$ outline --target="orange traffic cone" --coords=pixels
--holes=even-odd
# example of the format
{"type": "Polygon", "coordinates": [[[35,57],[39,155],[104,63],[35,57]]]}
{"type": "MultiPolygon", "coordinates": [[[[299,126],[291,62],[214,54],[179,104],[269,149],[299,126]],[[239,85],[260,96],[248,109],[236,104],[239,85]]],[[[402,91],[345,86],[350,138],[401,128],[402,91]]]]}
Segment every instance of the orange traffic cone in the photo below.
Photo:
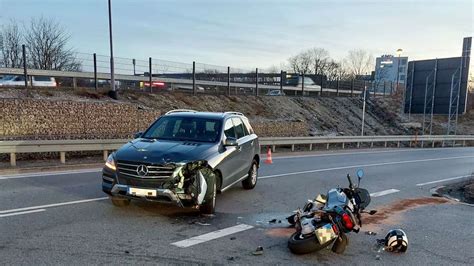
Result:
{"type": "Polygon", "coordinates": [[[273,163],[272,161],[272,157],[271,150],[272,149],[268,148],[267,155],[267,157],[265,161],[266,164],[271,164],[273,163]]]}

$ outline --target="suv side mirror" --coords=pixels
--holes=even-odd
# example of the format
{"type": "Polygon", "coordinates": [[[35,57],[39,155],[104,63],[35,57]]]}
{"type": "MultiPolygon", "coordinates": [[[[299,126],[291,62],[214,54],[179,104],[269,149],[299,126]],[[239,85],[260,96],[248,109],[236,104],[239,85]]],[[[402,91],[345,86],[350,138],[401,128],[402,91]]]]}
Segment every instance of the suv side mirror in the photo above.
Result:
{"type": "Polygon", "coordinates": [[[141,131],[134,134],[134,139],[139,138],[143,135],[143,131],[142,133],[141,131]]]}
{"type": "Polygon", "coordinates": [[[224,146],[238,146],[237,139],[235,138],[229,137],[225,139],[224,142],[224,146]]]}

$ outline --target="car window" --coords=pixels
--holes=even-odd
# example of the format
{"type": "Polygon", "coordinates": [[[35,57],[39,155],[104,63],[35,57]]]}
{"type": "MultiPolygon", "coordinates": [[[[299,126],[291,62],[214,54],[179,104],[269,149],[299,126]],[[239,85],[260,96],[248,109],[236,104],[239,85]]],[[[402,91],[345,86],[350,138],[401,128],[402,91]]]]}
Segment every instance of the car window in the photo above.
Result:
{"type": "Polygon", "coordinates": [[[305,85],[314,85],[314,81],[310,78],[309,77],[305,77],[304,79],[305,85]]]}
{"type": "Polygon", "coordinates": [[[51,82],[51,77],[37,76],[35,76],[34,79],[35,81],[50,82],[51,82]]]}
{"type": "Polygon", "coordinates": [[[291,77],[287,77],[285,83],[285,85],[290,86],[297,86],[299,83],[299,77],[295,76],[291,77]]]}
{"type": "Polygon", "coordinates": [[[254,132],[247,118],[243,117],[242,119],[244,123],[246,129],[249,134],[254,134],[254,132]]]}
{"type": "Polygon", "coordinates": [[[235,128],[235,132],[237,136],[238,140],[239,139],[247,135],[242,122],[240,118],[232,118],[232,122],[233,122],[235,128]]]}
{"type": "Polygon", "coordinates": [[[24,76],[18,76],[13,80],[16,81],[24,81],[24,79],[25,81],[24,76]]]}
{"type": "Polygon", "coordinates": [[[229,137],[236,138],[235,129],[231,119],[228,119],[225,123],[224,129],[224,133],[226,137],[229,137]]]}

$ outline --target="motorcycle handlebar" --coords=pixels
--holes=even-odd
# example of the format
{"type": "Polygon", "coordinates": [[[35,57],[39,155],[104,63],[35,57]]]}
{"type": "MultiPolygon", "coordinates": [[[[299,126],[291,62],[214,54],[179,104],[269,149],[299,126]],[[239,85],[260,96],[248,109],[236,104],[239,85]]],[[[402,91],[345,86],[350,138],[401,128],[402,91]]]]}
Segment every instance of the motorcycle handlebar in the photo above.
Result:
{"type": "Polygon", "coordinates": [[[347,177],[349,184],[350,189],[353,189],[353,184],[351,178],[349,174],[347,174],[347,177]]]}

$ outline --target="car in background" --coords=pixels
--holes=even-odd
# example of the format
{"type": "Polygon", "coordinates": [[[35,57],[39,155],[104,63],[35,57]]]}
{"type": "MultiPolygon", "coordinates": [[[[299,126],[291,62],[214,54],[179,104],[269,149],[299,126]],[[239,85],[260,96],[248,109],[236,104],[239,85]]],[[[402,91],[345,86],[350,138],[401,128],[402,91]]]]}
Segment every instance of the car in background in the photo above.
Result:
{"type": "MultiPolygon", "coordinates": [[[[165,82],[159,81],[152,81],[152,88],[162,89],[166,89],[167,87],[165,82]]],[[[139,86],[143,89],[144,88],[149,88],[150,86],[150,82],[140,82],[139,86]]]]}
{"type": "MultiPolygon", "coordinates": [[[[28,85],[31,85],[35,87],[57,87],[57,83],[54,77],[38,76],[33,76],[31,81],[28,81],[28,85]]],[[[23,86],[25,85],[25,81],[24,76],[7,75],[3,77],[0,81],[0,86],[23,86]]]]}
{"type": "Polygon", "coordinates": [[[266,95],[269,96],[285,96],[285,93],[283,91],[279,90],[272,90],[268,91],[266,95]]]}
{"type": "MultiPolygon", "coordinates": [[[[289,75],[288,77],[287,75],[283,88],[284,91],[288,91],[299,92],[302,90],[303,82],[303,77],[294,75],[289,75]]],[[[318,92],[321,90],[321,86],[316,84],[310,77],[304,77],[304,90],[306,93],[309,92],[318,92]]]]}
{"type": "Polygon", "coordinates": [[[245,189],[252,189],[256,186],[260,161],[258,136],[254,132],[248,120],[243,114],[236,112],[214,113],[189,110],[173,110],[160,117],[144,132],[140,132],[135,135],[135,139],[127,143],[109,156],[102,172],[102,190],[110,196],[112,203],[116,206],[124,206],[129,204],[131,199],[149,201],[173,203],[181,207],[195,207],[205,214],[210,214],[214,212],[217,192],[222,192],[240,181],[245,189]]]}

